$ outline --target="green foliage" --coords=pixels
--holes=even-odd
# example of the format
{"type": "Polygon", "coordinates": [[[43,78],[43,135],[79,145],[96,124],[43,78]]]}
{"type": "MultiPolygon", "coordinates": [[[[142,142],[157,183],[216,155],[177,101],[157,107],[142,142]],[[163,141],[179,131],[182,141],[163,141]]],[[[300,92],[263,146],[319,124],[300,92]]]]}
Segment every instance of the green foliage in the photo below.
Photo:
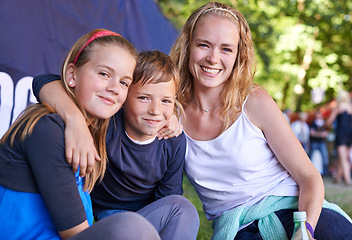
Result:
{"type": "MultiPolygon", "coordinates": [[[[264,86],[277,102],[281,108],[289,108],[296,111],[313,109],[318,103],[311,102],[313,89],[320,89],[326,92],[323,103],[331,100],[340,89],[352,90],[352,1],[338,0],[313,0],[309,1],[291,0],[225,0],[220,1],[239,10],[247,20],[251,28],[259,69],[256,75],[255,81],[264,86]]],[[[188,17],[195,9],[209,1],[203,0],[156,0],[165,15],[179,30],[188,17]]]]}

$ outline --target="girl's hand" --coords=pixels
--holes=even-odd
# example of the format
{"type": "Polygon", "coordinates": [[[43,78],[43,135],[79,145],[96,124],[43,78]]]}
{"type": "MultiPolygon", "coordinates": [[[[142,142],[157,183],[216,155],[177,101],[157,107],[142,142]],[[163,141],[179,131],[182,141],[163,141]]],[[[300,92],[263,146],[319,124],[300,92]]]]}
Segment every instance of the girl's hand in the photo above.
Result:
{"type": "Polygon", "coordinates": [[[95,164],[95,160],[100,161],[100,158],[97,152],[93,141],[92,136],[82,115],[79,117],[75,117],[67,120],[65,128],[65,138],[66,158],[68,163],[72,166],[72,170],[75,172],[79,169],[79,173],[82,178],[87,174],[91,173],[95,164]]]}
{"type": "Polygon", "coordinates": [[[41,102],[45,103],[55,110],[63,120],[65,123],[65,153],[67,162],[72,166],[72,169],[75,173],[80,166],[80,176],[84,176],[92,172],[96,160],[100,162],[100,158],[96,151],[92,136],[87,126],[85,118],[72,100],[67,94],[59,79],[48,83],[43,86],[39,93],[39,97],[41,102]]]}
{"type": "Polygon", "coordinates": [[[172,116],[169,121],[163,128],[159,130],[157,136],[160,141],[162,138],[167,139],[178,136],[182,133],[183,129],[183,125],[179,122],[177,117],[175,116],[177,115],[172,115],[172,116]]]}

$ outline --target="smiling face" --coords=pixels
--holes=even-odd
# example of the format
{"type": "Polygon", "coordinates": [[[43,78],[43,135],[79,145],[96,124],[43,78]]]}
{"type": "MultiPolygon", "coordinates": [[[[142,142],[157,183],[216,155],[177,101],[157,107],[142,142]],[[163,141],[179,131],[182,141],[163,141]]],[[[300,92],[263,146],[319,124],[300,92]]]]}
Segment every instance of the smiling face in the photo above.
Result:
{"type": "Polygon", "coordinates": [[[133,139],[139,141],[143,141],[148,140],[156,136],[157,132],[165,125],[172,115],[173,113],[175,101],[175,96],[176,90],[174,80],[166,82],[150,83],[150,81],[143,85],[140,81],[132,85],[131,86],[126,100],[124,104],[124,113],[125,129],[128,135],[133,139]]]}
{"type": "Polygon", "coordinates": [[[135,67],[136,61],[129,51],[119,46],[110,44],[95,44],[92,48],[89,62],[78,68],[76,68],[72,63],[69,67],[67,81],[68,86],[72,88],[78,102],[86,111],[89,119],[98,118],[106,119],[110,117],[118,111],[125,100],[127,95],[128,88],[132,81],[133,72],[135,67]]]}
{"type": "Polygon", "coordinates": [[[237,24],[233,20],[218,16],[212,15],[208,15],[201,19],[200,19],[195,28],[192,40],[190,44],[190,50],[189,69],[194,78],[194,86],[199,87],[208,88],[221,86],[229,77],[231,75],[237,56],[238,49],[239,35],[237,24]]]}

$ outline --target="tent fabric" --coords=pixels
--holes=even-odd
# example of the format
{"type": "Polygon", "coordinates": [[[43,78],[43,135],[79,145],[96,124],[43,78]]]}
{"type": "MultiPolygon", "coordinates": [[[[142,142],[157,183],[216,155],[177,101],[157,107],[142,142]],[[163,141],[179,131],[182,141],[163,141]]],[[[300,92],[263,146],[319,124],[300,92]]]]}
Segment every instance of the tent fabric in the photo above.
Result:
{"type": "Polygon", "coordinates": [[[127,39],[139,50],[159,50],[168,54],[175,40],[178,33],[172,24],[162,15],[158,6],[153,0],[62,0],[58,1],[38,0],[34,1],[22,0],[0,0],[0,29],[1,33],[0,44],[0,138],[9,126],[26,105],[35,102],[30,88],[32,77],[46,72],[60,74],[60,69],[66,55],[71,47],[79,37],[96,28],[105,28],[117,32],[127,39]]]}

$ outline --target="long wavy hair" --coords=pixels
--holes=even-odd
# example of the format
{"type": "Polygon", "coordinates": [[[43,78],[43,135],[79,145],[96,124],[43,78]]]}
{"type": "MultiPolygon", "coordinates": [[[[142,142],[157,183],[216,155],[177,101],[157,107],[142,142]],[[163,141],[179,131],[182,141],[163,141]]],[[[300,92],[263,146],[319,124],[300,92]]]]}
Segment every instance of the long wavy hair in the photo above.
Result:
{"type": "Polygon", "coordinates": [[[256,62],[253,47],[253,43],[249,26],[242,14],[238,11],[224,4],[217,2],[209,2],[196,10],[192,13],[181,30],[181,32],[171,50],[170,56],[180,72],[180,87],[177,94],[178,101],[185,107],[190,103],[193,97],[194,86],[193,85],[193,77],[189,69],[190,45],[193,39],[193,35],[198,22],[208,16],[213,15],[229,19],[237,24],[239,31],[240,38],[238,46],[238,54],[231,74],[225,84],[224,90],[221,95],[221,100],[223,104],[221,112],[221,117],[224,123],[223,130],[227,129],[230,124],[234,119],[237,113],[241,111],[242,105],[249,93],[256,88],[252,88],[254,75],[256,71],[256,62]]]}
{"type": "MultiPolygon", "coordinates": [[[[81,37],[73,46],[67,56],[63,64],[61,71],[61,82],[70,98],[74,101],[86,119],[87,119],[87,114],[85,110],[77,101],[73,89],[68,86],[66,80],[66,75],[69,63],[73,63],[79,51],[83,48],[79,55],[75,64],[78,69],[88,62],[91,58],[91,50],[94,45],[116,45],[127,50],[136,58],[137,54],[135,49],[131,43],[129,43],[124,37],[113,35],[108,35],[97,38],[85,47],[83,47],[91,36],[100,31],[108,31],[105,29],[96,29],[81,37]]],[[[106,170],[107,158],[105,143],[106,131],[109,123],[109,119],[94,119],[92,123],[88,126],[93,138],[95,146],[102,161],[95,163],[92,173],[85,177],[84,189],[90,192],[93,188],[96,181],[102,179],[106,170]]],[[[23,141],[27,136],[31,134],[35,125],[42,116],[54,112],[54,110],[47,105],[42,103],[34,104],[26,108],[20,116],[3,136],[0,142],[2,145],[9,137],[11,146],[14,142],[16,135],[20,134],[20,141],[23,141]]]]}

